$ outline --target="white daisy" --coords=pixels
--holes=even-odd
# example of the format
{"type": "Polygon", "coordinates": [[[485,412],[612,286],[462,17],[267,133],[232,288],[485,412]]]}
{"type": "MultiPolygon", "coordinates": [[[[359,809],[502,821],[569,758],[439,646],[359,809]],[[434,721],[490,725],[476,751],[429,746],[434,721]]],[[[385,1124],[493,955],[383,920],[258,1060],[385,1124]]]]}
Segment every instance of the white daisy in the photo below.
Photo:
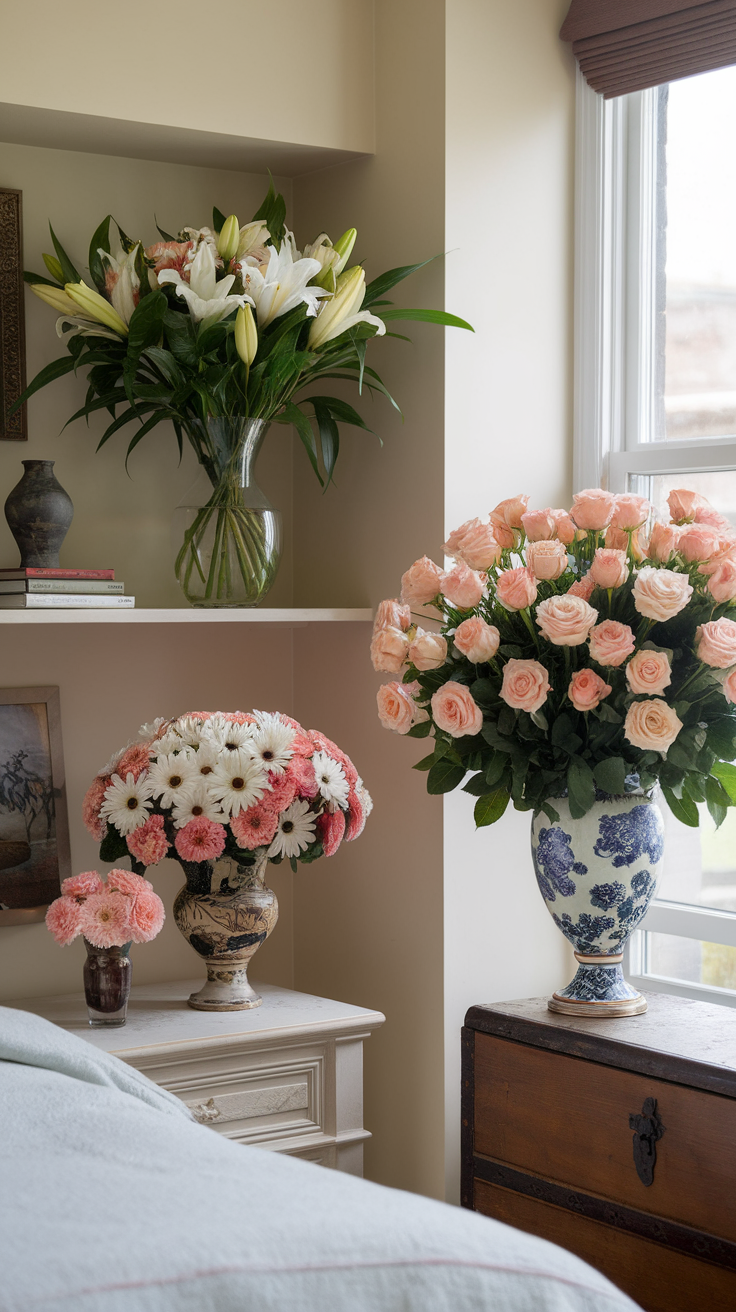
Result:
{"type": "Polygon", "coordinates": [[[119,762],[122,758],[130,745],[129,743],[127,746],[115,751],[102,768],[97,773],[97,777],[101,777],[113,774],[119,762]]]}
{"type": "Polygon", "coordinates": [[[236,749],[218,760],[213,772],[208,778],[207,786],[211,797],[219,803],[227,816],[237,816],[241,810],[246,810],[262,797],[268,785],[267,774],[260,762],[256,760],[244,749],[236,749]]]}
{"type": "Polygon", "coordinates": [[[189,753],[195,749],[175,732],[171,728],[160,738],[155,740],[150,747],[151,754],[155,756],[163,756],[168,755],[174,752],[182,752],[189,753]]]}
{"type": "Polygon", "coordinates": [[[173,805],[171,814],[176,828],[183,828],[190,820],[202,817],[218,823],[226,823],[226,818],[219,804],[212,796],[205,782],[196,778],[180,792],[173,805]]]}
{"type": "Polygon", "coordinates": [[[106,790],[100,813],[106,819],[124,836],[132,832],[147,820],[151,804],[151,792],[145,770],[136,781],[132,773],[128,773],[127,778],[124,782],[118,774],[113,774],[111,784],[106,790]]]}
{"type": "Polygon", "coordinates": [[[331,811],[338,808],[345,809],[348,803],[349,784],[341,765],[337,762],[324,751],[317,751],[311,758],[320,792],[322,796],[327,802],[331,811]]]}
{"type": "Polygon", "coordinates": [[[248,748],[269,772],[279,775],[284,773],[293,754],[292,746],[295,736],[295,731],[281,719],[280,715],[275,713],[255,712],[257,723],[248,748]]]}
{"type": "Polygon", "coordinates": [[[287,857],[298,857],[301,851],[314,842],[315,832],[315,814],[309,811],[309,803],[304,800],[296,800],[280,815],[278,829],[268,851],[268,857],[280,855],[287,857]]]}
{"type": "Polygon", "coordinates": [[[147,722],[141,725],[138,732],[141,739],[151,739],[155,737],[162,725],[166,724],[166,717],[159,717],[155,718],[152,722],[147,722]]]}
{"type": "Polygon", "coordinates": [[[172,753],[159,755],[148,771],[148,783],[153,797],[159,799],[162,808],[171,807],[177,801],[182,790],[199,776],[193,758],[195,754],[187,751],[180,751],[172,753]]]}
{"type": "Polygon", "coordinates": [[[172,722],[170,728],[173,733],[186,744],[195,747],[199,745],[205,735],[206,722],[190,715],[185,715],[172,722]]]}
{"type": "Polygon", "coordinates": [[[253,734],[254,725],[242,724],[228,720],[223,716],[218,714],[207,721],[204,727],[203,741],[214,746],[220,753],[237,751],[248,746],[253,734]]]}
{"type": "Polygon", "coordinates": [[[192,751],[192,759],[197,779],[201,778],[209,782],[216,766],[221,756],[214,744],[203,742],[196,751],[192,751]]]}

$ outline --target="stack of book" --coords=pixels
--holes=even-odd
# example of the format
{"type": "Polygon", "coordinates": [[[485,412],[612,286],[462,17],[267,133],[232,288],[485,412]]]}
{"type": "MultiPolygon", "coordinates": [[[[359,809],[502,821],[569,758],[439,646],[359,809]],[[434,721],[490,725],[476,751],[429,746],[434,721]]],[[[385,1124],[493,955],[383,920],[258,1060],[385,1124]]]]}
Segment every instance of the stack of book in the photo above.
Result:
{"type": "Polygon", "coordinates": [[[79,609],[98,608],[121,609],[135,607],[135,597],[125,595],[124,583],[114,579],[114,569],[88,570],[27,567],[14,569],[0,569],[0,609],[79,609]]]}

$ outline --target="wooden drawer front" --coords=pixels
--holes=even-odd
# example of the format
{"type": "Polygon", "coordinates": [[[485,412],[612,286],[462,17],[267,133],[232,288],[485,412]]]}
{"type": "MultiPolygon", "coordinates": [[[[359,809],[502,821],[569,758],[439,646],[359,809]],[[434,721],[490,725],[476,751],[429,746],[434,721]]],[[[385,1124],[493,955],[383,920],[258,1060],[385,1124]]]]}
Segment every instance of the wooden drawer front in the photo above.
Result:
{"type": "Polygon", "coordinates": [[[733,1200],[736,1177],[736,1100],[479,1033],[475,1045],[474,1149],[478,1154],[684,1224],[736,1241],[736,1205],[733,1200]],[[643,1186],[635,1170],[629,1115],[640,1113],[646,1098],[654,1098],[666,1132],[658,1143],[653,1185],[643,1186]]]}
{"type": "Polygon", "coordinates": [[[556,1243],[589,1262],[638,1303],[647,1312],[721,1312],[736,1307],[736,1272],[710,1264],[566,1210],[484,1182],[475,1181],[474,1206],[479,1212],[556,1243]]]}

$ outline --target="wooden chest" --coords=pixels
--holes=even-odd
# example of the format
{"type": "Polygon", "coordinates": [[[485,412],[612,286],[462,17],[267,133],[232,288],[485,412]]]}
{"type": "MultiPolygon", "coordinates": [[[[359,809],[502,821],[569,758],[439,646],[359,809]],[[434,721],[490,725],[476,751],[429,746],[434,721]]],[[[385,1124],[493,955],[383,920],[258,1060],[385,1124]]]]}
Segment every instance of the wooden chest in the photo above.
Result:
{"type": "Polygon", "coordinates": [[[661,994],[648,994],[649,1009],[643,1016],[598,1021],[552,1014],[544,998],[474,1007],[467,1014],[463,1037],[463,1205],[560,1244],[602,1271],[649,1312],[695,1312],[736,1308],[736,1010],[661,994]]]}

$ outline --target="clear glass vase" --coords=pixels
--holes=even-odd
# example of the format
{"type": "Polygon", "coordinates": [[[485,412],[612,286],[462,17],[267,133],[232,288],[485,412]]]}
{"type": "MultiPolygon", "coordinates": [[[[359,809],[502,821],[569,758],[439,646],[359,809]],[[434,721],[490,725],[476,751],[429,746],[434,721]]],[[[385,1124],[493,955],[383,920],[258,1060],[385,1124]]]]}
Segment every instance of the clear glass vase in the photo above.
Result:
{"type": "Polygon", "coordinates": [[[282,544],[281,513],[275,510],[255,480],[254,467],[269,425],[267,420],[235,416],[209,418],[206,425],[192,422],[187,431],[205,475],[175,511],[175,531],[180,545],[175,566],[177,579],[188,601],[196,607],[245,607],[258,605],[273,585],[280,563],[282,544]]]}

